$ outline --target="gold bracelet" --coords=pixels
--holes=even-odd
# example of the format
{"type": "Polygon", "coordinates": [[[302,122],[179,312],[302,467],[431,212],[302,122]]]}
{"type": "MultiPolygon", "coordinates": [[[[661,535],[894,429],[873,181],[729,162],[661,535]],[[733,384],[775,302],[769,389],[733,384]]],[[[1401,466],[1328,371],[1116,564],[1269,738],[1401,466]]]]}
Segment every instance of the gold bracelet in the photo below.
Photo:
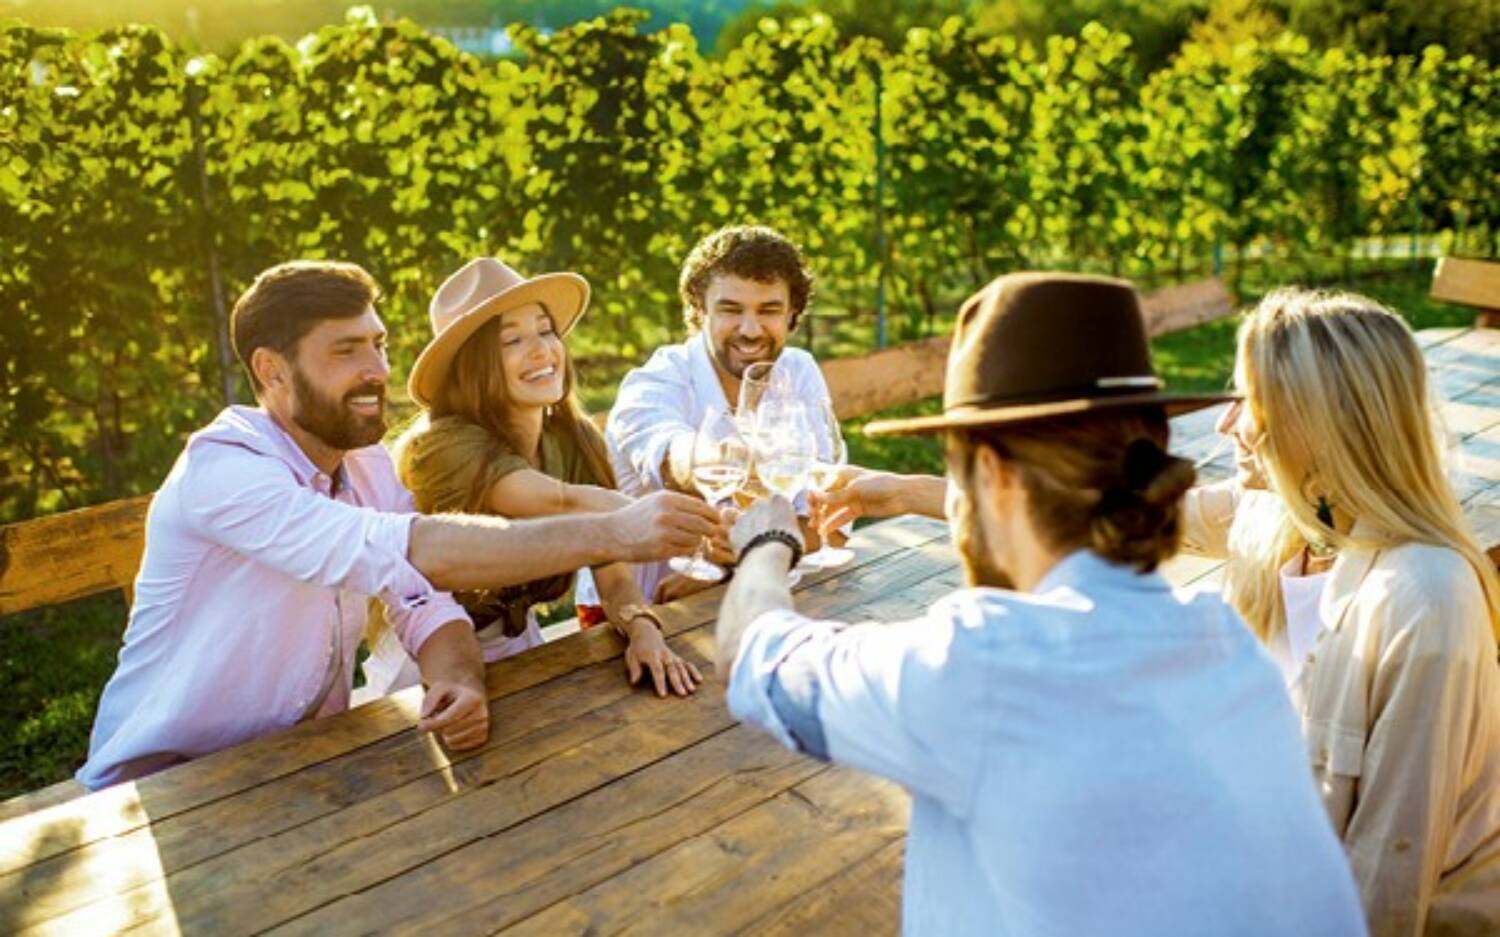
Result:
{"type": "Polygon", "coordinates": [[[624,637],[628,637],[624,627],[637,618],[645,618],[651,621],[660,633],[664,631],[662,623],[658,616],[649,606],[639,603],[630,603],[618,608],[612,622],[617,633],[624,637]]]}

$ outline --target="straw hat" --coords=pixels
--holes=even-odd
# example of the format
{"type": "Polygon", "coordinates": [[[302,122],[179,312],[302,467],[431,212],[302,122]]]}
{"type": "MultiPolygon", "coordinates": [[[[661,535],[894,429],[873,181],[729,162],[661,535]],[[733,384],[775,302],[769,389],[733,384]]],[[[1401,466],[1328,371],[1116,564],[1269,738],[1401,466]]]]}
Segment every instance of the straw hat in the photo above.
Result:
{"type": "Polygon", "coordinates": [[[527,279],[497,258],[482,257],[469,262],[445,281],[434,296],[428,309],[434,336],[420,354],[409,376],[408,391],[411,398],[421,406],[428,407],[444,381],[459,349],[486,322],[506,312],[531,303],[540,303],[550,313],[559,336],[566,336],[587,307],[590,291],[587,281],[575,273],[550,273],[527,279]]]}
{"type": "Polygon", "coordinates": [[[871,435],[921,434],[1018,422],[1113,408],[1161,405],[1171,414],[1234,398],[1225,394],[1168,394],[1153,369],[1139,299],[1130,283],[1112,278],[1071,274],[1027,272],[998,277],[961,307],[948,361],[942,415],[871,423],[864,430],[871,435]]]}

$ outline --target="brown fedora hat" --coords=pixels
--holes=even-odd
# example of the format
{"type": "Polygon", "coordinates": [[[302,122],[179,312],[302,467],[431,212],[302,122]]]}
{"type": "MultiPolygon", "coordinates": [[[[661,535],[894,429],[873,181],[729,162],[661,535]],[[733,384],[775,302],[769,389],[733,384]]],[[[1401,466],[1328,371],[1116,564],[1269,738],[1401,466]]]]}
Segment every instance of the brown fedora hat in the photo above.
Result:
{"type": "Polygon", "coordinates": [[[1000,276],[964,303],[960,311],[947,365],[943,415],[870,423],[864,431],[871,435],[917,434],[1019,422],[1119,407],[1163,406],[1170,414],[1232,399],[1228,394],[1167,394],[1153,369],[1139,299],[1133,287],[1123,280],[1075,274],[1027,272],[1000,276]]]}
{"type": "Polygon", "coordinates": [[[527,279],[497,258],[481,257],[467,263],[440,286],[430,303],[429,314],[434,336],[420,354],[409,376],[408,393],[415,402],[429,408],[459,349],[486,322],[506,312],[531,303],[540,303],[550,313],[559,336],[566,336],[587,307],[590,291],[587,281],[575,273],[550,273],[527,279]]]}

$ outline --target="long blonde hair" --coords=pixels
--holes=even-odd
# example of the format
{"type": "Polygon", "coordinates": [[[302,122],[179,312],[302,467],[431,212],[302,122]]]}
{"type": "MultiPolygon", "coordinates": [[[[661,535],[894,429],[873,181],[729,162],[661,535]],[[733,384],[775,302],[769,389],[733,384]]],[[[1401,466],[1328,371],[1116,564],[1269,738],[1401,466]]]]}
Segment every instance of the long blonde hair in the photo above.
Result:
{"type": "Polygon", "coordinates": [[[1268,294],[1242,324],[1238,336],[1236,379],[1258,434],[1255,456],[1281,509],[1268,515],[1242,509],[1231,532],[1226,594],[1262,639],[1270,639],[1285,627],[1279,570],[1309,544],[1325,544],[1337,549],[1379,549],[1413,542],[1441,546],[1459,552],[1472,566],[1486,595],[1492,628],[1500,638],[1500,578],[1469,530],[1443,467],[1441,432],[1421,351],[1404,320],[1375,301],[1357,295],[1290,288],[1268,294]],[[1341,532],[1320,522],[1315,504],[1319,495],[1357,522],[1357,532],[1341,532]]]}

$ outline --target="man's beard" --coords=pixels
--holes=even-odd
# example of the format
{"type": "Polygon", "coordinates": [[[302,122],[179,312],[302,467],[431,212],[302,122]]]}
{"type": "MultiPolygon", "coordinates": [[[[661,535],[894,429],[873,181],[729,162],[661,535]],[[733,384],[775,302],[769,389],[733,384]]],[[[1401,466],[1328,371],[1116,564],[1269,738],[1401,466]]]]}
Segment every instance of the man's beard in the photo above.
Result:
{"type": "Polygon", "coordinates": [[[960,556],[966,583],[969,587],[988,587],[1014,590],[1015,584],[1011,575],[994,564],[993,555],[985,539],[983,530],[969,494],[965,493],[958,501],[952,526],[955,537],[955,546],[960,556]]]}
{"type": "Polygon", "coordinates": [[[732,353],[730,347],[734,340],[732,337],[722,345],[715,344],[711,338],[708,343],[713,355],[720,367],[736,379],[742,379],[745,371],[750,365],[759,362],[772,362],[776,361],[783,346],[768,338],[761,343],[765,350],[750,360],[737,360],[731,357],[732,353]]]}
{"type": "Polygon", "coordinates": [[[383,413],[384,387],[380,384],[367,384],[351,390],[338,400],[329,399],[310,383],[298,367],[292,369],[294,394],[292,420],[302,429],[333,449],[349,451],[378,443],[387,431],[383,413]],[[347,405],[350,397],[373,395],[378,397],[382,405],[381,411],[373,416],[361,416],[350,411],[347,405]]]}

